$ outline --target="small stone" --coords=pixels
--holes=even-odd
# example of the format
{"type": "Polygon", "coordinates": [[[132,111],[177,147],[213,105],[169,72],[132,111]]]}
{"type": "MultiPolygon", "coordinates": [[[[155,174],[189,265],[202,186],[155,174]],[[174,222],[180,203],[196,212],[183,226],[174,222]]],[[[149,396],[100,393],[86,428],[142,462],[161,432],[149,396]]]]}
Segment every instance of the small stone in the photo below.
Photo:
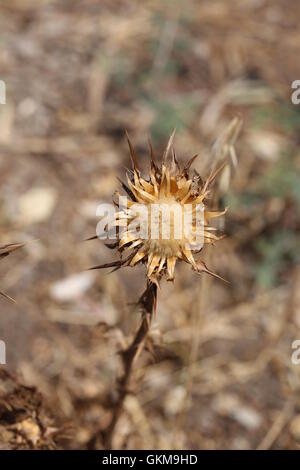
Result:
{"type": "Polygon", "coordinates": [[[35,187],[31,189],[21,196],[19,202],[19,217],[20,223],[27,224],[39,223],[44,221],[48,219],[52,213],[57,199],[56,191],[52,188],[35,187]]]}
{"type": "Polygon", "coordinates": [[[93,283],[95,278],[93,274],[89,272],[84,272],[69,276],[54,283],[50,287],[50,296],[55,300],[61,302],[71,301],[80,297],[90,288],[93,283]]]}
{"type": "Polygon", "coordinates": [[[182,386],[178,386],[169,391],[169,392],[166,397],[165,404],[165,412],[169,415],[175,415],[182,409],[186,395],[186,389],[182,386]]]}

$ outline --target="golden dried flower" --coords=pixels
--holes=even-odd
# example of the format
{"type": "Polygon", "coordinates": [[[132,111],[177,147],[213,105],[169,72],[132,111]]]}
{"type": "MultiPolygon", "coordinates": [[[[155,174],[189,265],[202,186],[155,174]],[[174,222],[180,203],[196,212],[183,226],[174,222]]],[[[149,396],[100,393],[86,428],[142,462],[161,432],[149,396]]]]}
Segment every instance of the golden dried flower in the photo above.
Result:
{"type": "Polygon", "coordinates": [[[204,244],[213,243],[220,239],[214,232],[216,228],[208,226],[210,219],[223,215],[226,211],[215,211],[207,210],[206,204],[211,184],[223,166],[219,168],[204,182],[197,172],[191,172],[190,167],[198,155],[193,156],[181,170],[173,147],[174,131],[165,149],[160,167],[155,161],[152,146],[149,141],[151,166],[149,178],[145,179],[138,168],[136,154],[126,132],[133,168],[126,173],[127,184],[121,181],[121,185],[127,196],[122,198],[117,191],[118,200],[113,202],[118,209],[114,215],[114,219],[105,226],[106,235],[112,235],[116,227],[116,242],[106,246],[110,248],[117,248],[120,254],[120,259],[114,262],[98,266],[93,269],[112,267],[118,269],[122,266],[134,266],[140,263],[146,264],[148,281],[158,285],[161,278],[166,274],[168,280],[173,280],[175,267],[177,260],[188,262],[197,273],[205,272],[218,277],[207,268],[203,261],[195,259],[195,255],[201,251],[204,244]]]}

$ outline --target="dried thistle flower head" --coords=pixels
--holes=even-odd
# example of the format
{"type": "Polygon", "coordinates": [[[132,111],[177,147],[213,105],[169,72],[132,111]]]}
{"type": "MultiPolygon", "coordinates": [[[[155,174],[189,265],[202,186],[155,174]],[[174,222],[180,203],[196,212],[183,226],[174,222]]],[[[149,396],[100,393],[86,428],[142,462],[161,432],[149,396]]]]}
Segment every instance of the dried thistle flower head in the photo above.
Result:
{"type": "Polygon", "coordinates": [[[198,172],[191,172],[190,168],[197,156],[192,157],[182,169],[179,165],[173,147],[174,131],[169,140],[160,165],[155,162],[152,146],[149,141],[151,167],[149,177],[143,178],[138,167],[136,153],[126,132],[133,169],[126,174],[127,184],[121,181],[122,187],[128,197],[121,197],[117,191],[118,200],[114,201],[117,211],[112,221],[105,226],[106,235],[112,234],[112,229],[117,227],[116,242],[107,246],[111,248],[117,248],[120,254],[120,260],[95,267],[94,269],[112,267],[118,269],[122,266],[134,266],[141,262],[147,265],[147,280],[158,285],[161,278],[166,275],[168,280],[173,280],[176,261],[184,261],[192,266],[197,273],[205,272],[218,277],[207,268],[203,261],[195,260],[195,255],[201,251],[204,244],[213,243],[220,239],[214,232],[215,228],[209,226],[210,219],[223,215],[226,211],[215,211],[207,210],[206,203],[210,190],[210,186],[223,166],[219,167],[204,183],[198,172]]]}

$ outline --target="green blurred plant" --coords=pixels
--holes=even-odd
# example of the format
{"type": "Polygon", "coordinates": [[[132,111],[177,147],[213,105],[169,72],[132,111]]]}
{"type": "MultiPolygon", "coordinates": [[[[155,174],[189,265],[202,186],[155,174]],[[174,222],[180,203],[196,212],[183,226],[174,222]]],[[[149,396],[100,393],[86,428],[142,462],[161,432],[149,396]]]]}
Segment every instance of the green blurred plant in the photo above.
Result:
{"type": "Polygon", "coordinates": [[[286,267],[288,263],[295,263],[300,261],[299,256],[299,241],[297,235],[290,230],[282,229],[271,235],[272,236],[261,237],[257,240],[256,247],[261,259],[254,267],[253,271],[257,285],[262,288],[271,288],[276,284],[280,273],[286,267]]]}
{"type": "Polygon", "coordinates": [[[296,205],[296,207],[299,211],[300,197],[300,176],[294,160],[291,155],[285,154],[273,166],[264,176],[261,181],[261,186],[263,190],[268,196],[283,199],[290,198],[296,205]]]}
{"type": "MultiPolygon", "coordinates": [[[[238,193],[230,193],[226,198],[225,205],[229,205],[231,214],[243,214],[247,217],[253,212],[254,215],[263,212],[271,200],[276,198],[283,202],[283,207],[282,211],[284,211],[287,204],[292,205],[292,211],[295,211],[296,219],[299,217],[300,207],[300,177],[294,156],[290,153],[286,153],[276,162],[272,166],[265,174],[254,182],[255,185],[252,190],[248,190],[238,193]],[[257,207],[263,205],[263,207],[257,207]]],[[[253,238],[252,245],[257,253],[259,258],[258,262],[254,264],[252,270],[255,282],[260,288],[271,288],[277,284],[280,273],[284,271],[288,266],[299,262],[299,254],[300,250],[298,233],[295,230],[295,220],[292,226],[280,226],[281,219],[273,225],[265,227],[264,232],[269,233],[253,238]]]]}
{"type": "Polygon", "coordinates": [[[253,111],[251,120],[253,126],[258,128],[267,127],[277,127],[283,131],[287,132],[297,130],[300,128],[300,107],[280,101],[267,107],[258,107],[253,111]]]}
{"type": "Polygon", "coordinates": [[[148,105],[154,112],[154,119],[151,128],[151,132],[154,142],[162,142],[170,132],[170,130],[175,128],[179,131],[185,128],[188,124],[193,115],[195,108],[192,101],[188,95],[185,95],[175,102],[171,100],[160,100],[153,97],[148,101],[148,105]]]}

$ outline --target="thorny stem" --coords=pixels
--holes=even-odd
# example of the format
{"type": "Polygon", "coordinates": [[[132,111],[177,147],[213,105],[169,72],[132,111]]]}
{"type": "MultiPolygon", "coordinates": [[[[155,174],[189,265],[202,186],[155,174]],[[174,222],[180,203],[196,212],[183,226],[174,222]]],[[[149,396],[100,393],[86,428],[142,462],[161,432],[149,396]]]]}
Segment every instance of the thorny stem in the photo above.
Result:
{"type": "Polygon", "coordinates": [[[192,313],[192,331],[191,344],[187,367],[186,369],[185,390],[185,394],[182,405],[177,417],[177,422],[174,428],[172,443],[172,449],[179,449],[183,446],[180,440],[180,436],[184,423],[185,416],[188,406],[196,371],[200,336],[199,334],[202,320],[202,315],[204,311],[207,300],[207,293],[209,290],[209,285],[210,279],[202,275],[200,287],[196,294],[196,301],[192,313]]]}
{"type": "Polygon", "coordinates": [[[124,402],[126,397],[129,392],[129,387],[131,378],[133,371],[133,367],[136,360],[141,352],[150,329],[152,317],[156,307],[157,289],[156,285],[149,282],[148,281],[147,286],[138,303],[142,311],[142,317],[140,325],[131,343],[126,350],[122,352],[123,371],[117,382],[118,397],[113,410],[113,414],[110,422],[107,428],[103,431],[97,432],[90,441],[89,447],[94,448],[96,444],[98,436],[101,435],[104,447],[105,449],[110,449],[112,445],[112,440],[117,423],[122,413],[124,402]]]}

